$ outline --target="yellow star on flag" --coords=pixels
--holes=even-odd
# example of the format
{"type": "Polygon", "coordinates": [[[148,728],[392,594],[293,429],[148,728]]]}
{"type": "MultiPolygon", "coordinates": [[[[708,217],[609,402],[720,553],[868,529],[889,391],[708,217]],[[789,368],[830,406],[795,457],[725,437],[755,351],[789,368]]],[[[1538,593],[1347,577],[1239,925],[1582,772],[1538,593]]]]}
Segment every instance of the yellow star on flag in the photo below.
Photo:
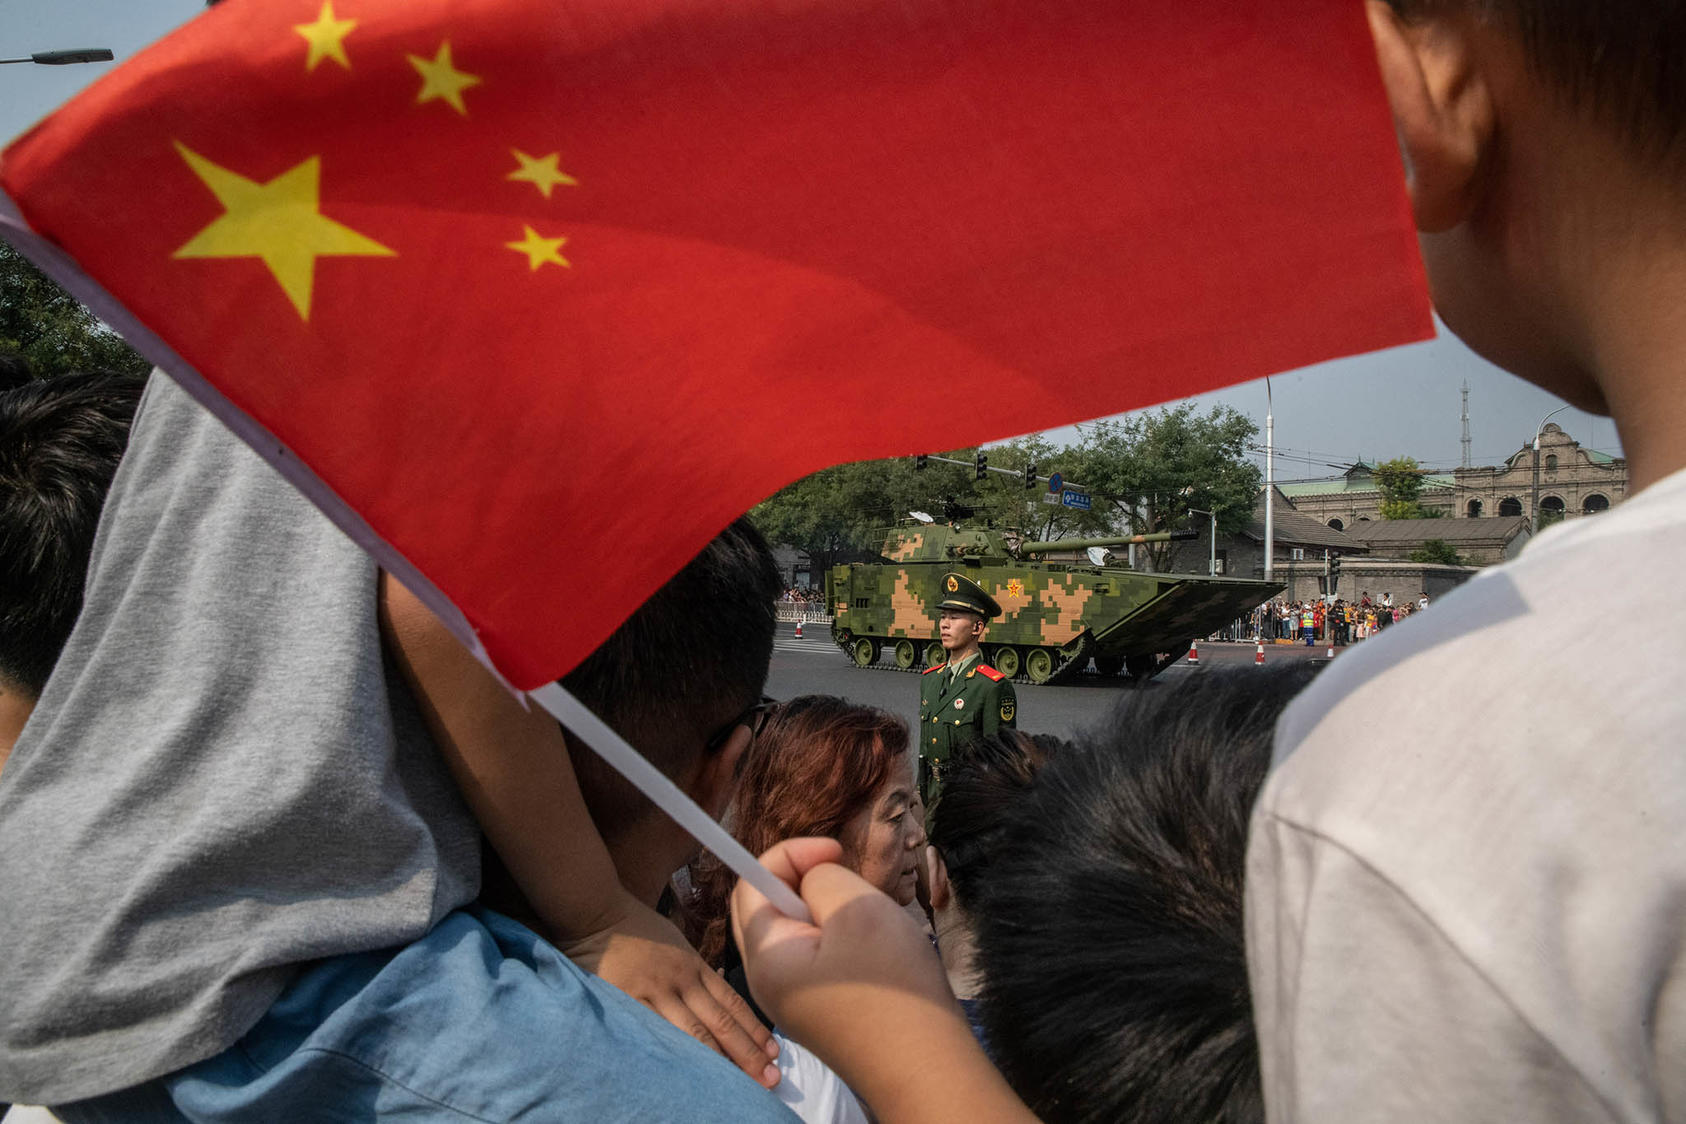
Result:
{"type": "Polygon", "coordinates": [[[565,268],[570,267],[570,263],[560,254],[560,249],[567,241],[566,237],[548,238],[541,237],[531,226],[524,224],[524,239],[503,244],[508,248],[527,255],[530,271],[536,271],[544,264],[555,264],[565,268]]]}
{"type": "Polygon", "coordinates": [[[331,0],[324,0],[318,18],[314,23],[294,25],[294,30],[309,43],[306,65],[307,71],[312,71],[324,59],[331,59],[349,71],[351,66],[343,45],[344,38],[358,25],[356,20],[336,20],[331,0]]]}
{"type": "Polygon", "coordinates": [[[461,91],[482,83],[479,77],[456,69],[453,63],[449,41],[443,41],[432,61],[416,55],[407,55],[409,62],[423,78],[423,85],[415,100],[418,105],[434,100],[443,100],[460,114],[466,116],[466,110],[461,91]]]}
{"type": "Polygon", "coordinates": [[[175,259],[253,257],[261,258],[304,321],[309,319],[315,258],[323,255],[396,256],[394,251],[319,213],[320,158],[314,155],[262,184],[225,169],[175,141],[177,151],[226,210],[172,255],[175,259]]]}
{"type": "Polygon", "coordinates": [[[555,185],[577,186],[577,180],[558,169],[559,153],[551,153],[539,158],[532,157],[518,149],[511,149],[519,166],[517,170],[508,174],[507,180],[533,183],[547,200],[549,198],[555,185]]]}

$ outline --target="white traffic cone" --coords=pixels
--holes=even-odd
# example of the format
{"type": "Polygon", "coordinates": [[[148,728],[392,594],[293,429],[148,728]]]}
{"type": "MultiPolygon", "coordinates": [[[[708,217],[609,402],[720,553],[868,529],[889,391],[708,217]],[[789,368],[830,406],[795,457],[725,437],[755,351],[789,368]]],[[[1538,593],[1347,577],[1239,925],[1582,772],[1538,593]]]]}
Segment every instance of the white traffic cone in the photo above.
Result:
{"type": "Polygon", "coordinates": [[[1187,657],[1187,664],[1190,666],[1198,666],[1200,663],[1197,641],[1191,641],[1191,648],[1187,657]]]}
{"type": "Polygon", "coordinates": [[[1331,660],[1334,658],[1335,654],[1334,646],[1331,642],[1327,648],[1326,659],[1331,660]]]}
{"type": "Polygon", "coordinates": [[[803,625],[801,620],[796,621],[794,637],[796,639],[802,639],[803,635],[803,625]]]}
{"type": "Polygon", "coordinates": [[[1264,648],[1262,641],[1256,644],[1255,666],[1261,666],[1265,665],[1264,648]]]}

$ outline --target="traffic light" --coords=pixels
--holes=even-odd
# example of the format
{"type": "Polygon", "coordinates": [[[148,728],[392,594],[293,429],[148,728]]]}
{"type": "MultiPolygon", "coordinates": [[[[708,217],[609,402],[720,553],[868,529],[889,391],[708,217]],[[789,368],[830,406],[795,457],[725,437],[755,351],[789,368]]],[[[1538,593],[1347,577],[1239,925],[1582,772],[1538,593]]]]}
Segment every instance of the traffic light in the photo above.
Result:
{"type": "Polygon", "coordinates": [[[1338,581],[1340,570],[1340,558],[1339,554],[1331,552],[1328,557],[1326,564],[1327,580],[1327,592],[1333,594],[1337,592],[1338,581]]]}
{"type": "Polygon", "coordinates": [[[988,458],[986,453],[981,449],[976,453],[975,460],[975,479],[982,480],[986,477],[988,468],[988,458]]]}
{"type": "Polygon", "coordinates": [[[926,470],[928,458],[926,454],[920,454],[913,457],[914,462],[913,466],[916,472],[926,470]]]}
{"type": "Polygon", "coordinates": [[[1024,470],[1024,486],[1027,490],[1034,489],[1037,485],[1037,465],[1033,462],[1027,464],[1024,470]]]}

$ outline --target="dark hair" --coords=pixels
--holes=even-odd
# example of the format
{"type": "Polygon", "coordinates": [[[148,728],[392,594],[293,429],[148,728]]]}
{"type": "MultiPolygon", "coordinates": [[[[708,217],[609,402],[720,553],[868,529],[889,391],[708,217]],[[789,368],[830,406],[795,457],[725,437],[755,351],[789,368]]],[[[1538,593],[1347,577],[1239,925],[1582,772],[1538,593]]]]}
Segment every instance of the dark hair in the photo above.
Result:
{"type": "Polygon", "coordinates": [[[9,350],[0,350],[0,393],[25,384],[32,380],[33,372],[28,359],[21,353],[9,350]]]}
{"type": "MultiPolygon", "coordinates": [[[[777,569],[764,538],[742,517],[726,528],[560,683],[672,779],[700,755],[712,721],[725,721],[761,696],[770,662],[775,627],[773,603],[781,588],[777,569]]],[[[570,739],[570,751],[576,774],[601,834],[607,839],[639,821],[654,808],[640,792],[594,753],[570,739]]]]}
{"type": "Polygon", "coordinates": [[[70,634],[82,604],[85,579],[99,515],[126,443],[145,379],[116,373],[89,373],[31,381],[0,393],[0,677],[38,697],[70,634]]]}
{"type": "Polygon", "coordinates": [[[1278,668],[1207,672],[1131,697],[1104,726],[1053,757],[1015,809],[1009,839],[998,849],[973,916],[983,980],[982,1015],[996,1059],[1011,1084],[1040,1118],[1048,1121],[1248,1122],[1264,1120],[1258,1057],[1244,955],[1242,890],[1249,811],[1268,769],[1273,726],[1286,701],[1310,681],[1314,666],[1287,663],[1278,668]]]}
{"type": "Polygon", "coordinates": [[[1006,731],[966,741],[955,753],[939,797],[927,815],[928,843],[940,853],[958,906],[969,912],[989,880],[996,856],[1007,836],[1013,810],[1030,789],[1037,773],[1066,744],[1048,735],[1032,735],[1018,731],[1006,731]]]}
{"type": "MultiPolygon", "coordinates": [[[[744,758],[736,797],[726,819],[733,836],[756,856],[783,839],[801,836],[840,837],[845,825],[870,801],[908,752],[909,734],[905,720],[885,711],[832,696],[800,696],[778,706],[744,758]]],[[[723,965],[729,925],[728,899],[737,877],[712,855],[705,855],[692,866],[693,896],[686,909],[700,955],[717,968],[723,965]]]]}
{"type": "Polygon", "coordinates": [[[1642,152],[1652,155],[1678,153],[1686,132],[1686,3],[1681,0],[1389,0],[1390,5],[1406,19],[1418,19],[1456,10],[1500,23],[1515,34],[1531,67],[1572,102],[1609,121],[1642,152]]]}

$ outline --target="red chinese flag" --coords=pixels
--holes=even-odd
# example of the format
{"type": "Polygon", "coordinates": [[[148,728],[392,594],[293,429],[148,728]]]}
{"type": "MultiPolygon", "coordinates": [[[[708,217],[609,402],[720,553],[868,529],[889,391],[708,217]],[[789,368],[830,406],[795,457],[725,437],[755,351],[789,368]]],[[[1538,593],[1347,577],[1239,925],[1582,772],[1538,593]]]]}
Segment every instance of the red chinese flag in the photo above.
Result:
{"type": "Polygon", "coordinates": [[[387,564],[453,602],[511,681],[529,688],[567,671],[728,521],[782,485],[830,463],[965,445],[1129,409],[1336,356],[1424,338],[1432,329],[1386,106],[1359,0],[1110,0],[233,0],[124,65],[5,151],[0,182],[41,244],[13,234],[273,458],[387,564]]]}

